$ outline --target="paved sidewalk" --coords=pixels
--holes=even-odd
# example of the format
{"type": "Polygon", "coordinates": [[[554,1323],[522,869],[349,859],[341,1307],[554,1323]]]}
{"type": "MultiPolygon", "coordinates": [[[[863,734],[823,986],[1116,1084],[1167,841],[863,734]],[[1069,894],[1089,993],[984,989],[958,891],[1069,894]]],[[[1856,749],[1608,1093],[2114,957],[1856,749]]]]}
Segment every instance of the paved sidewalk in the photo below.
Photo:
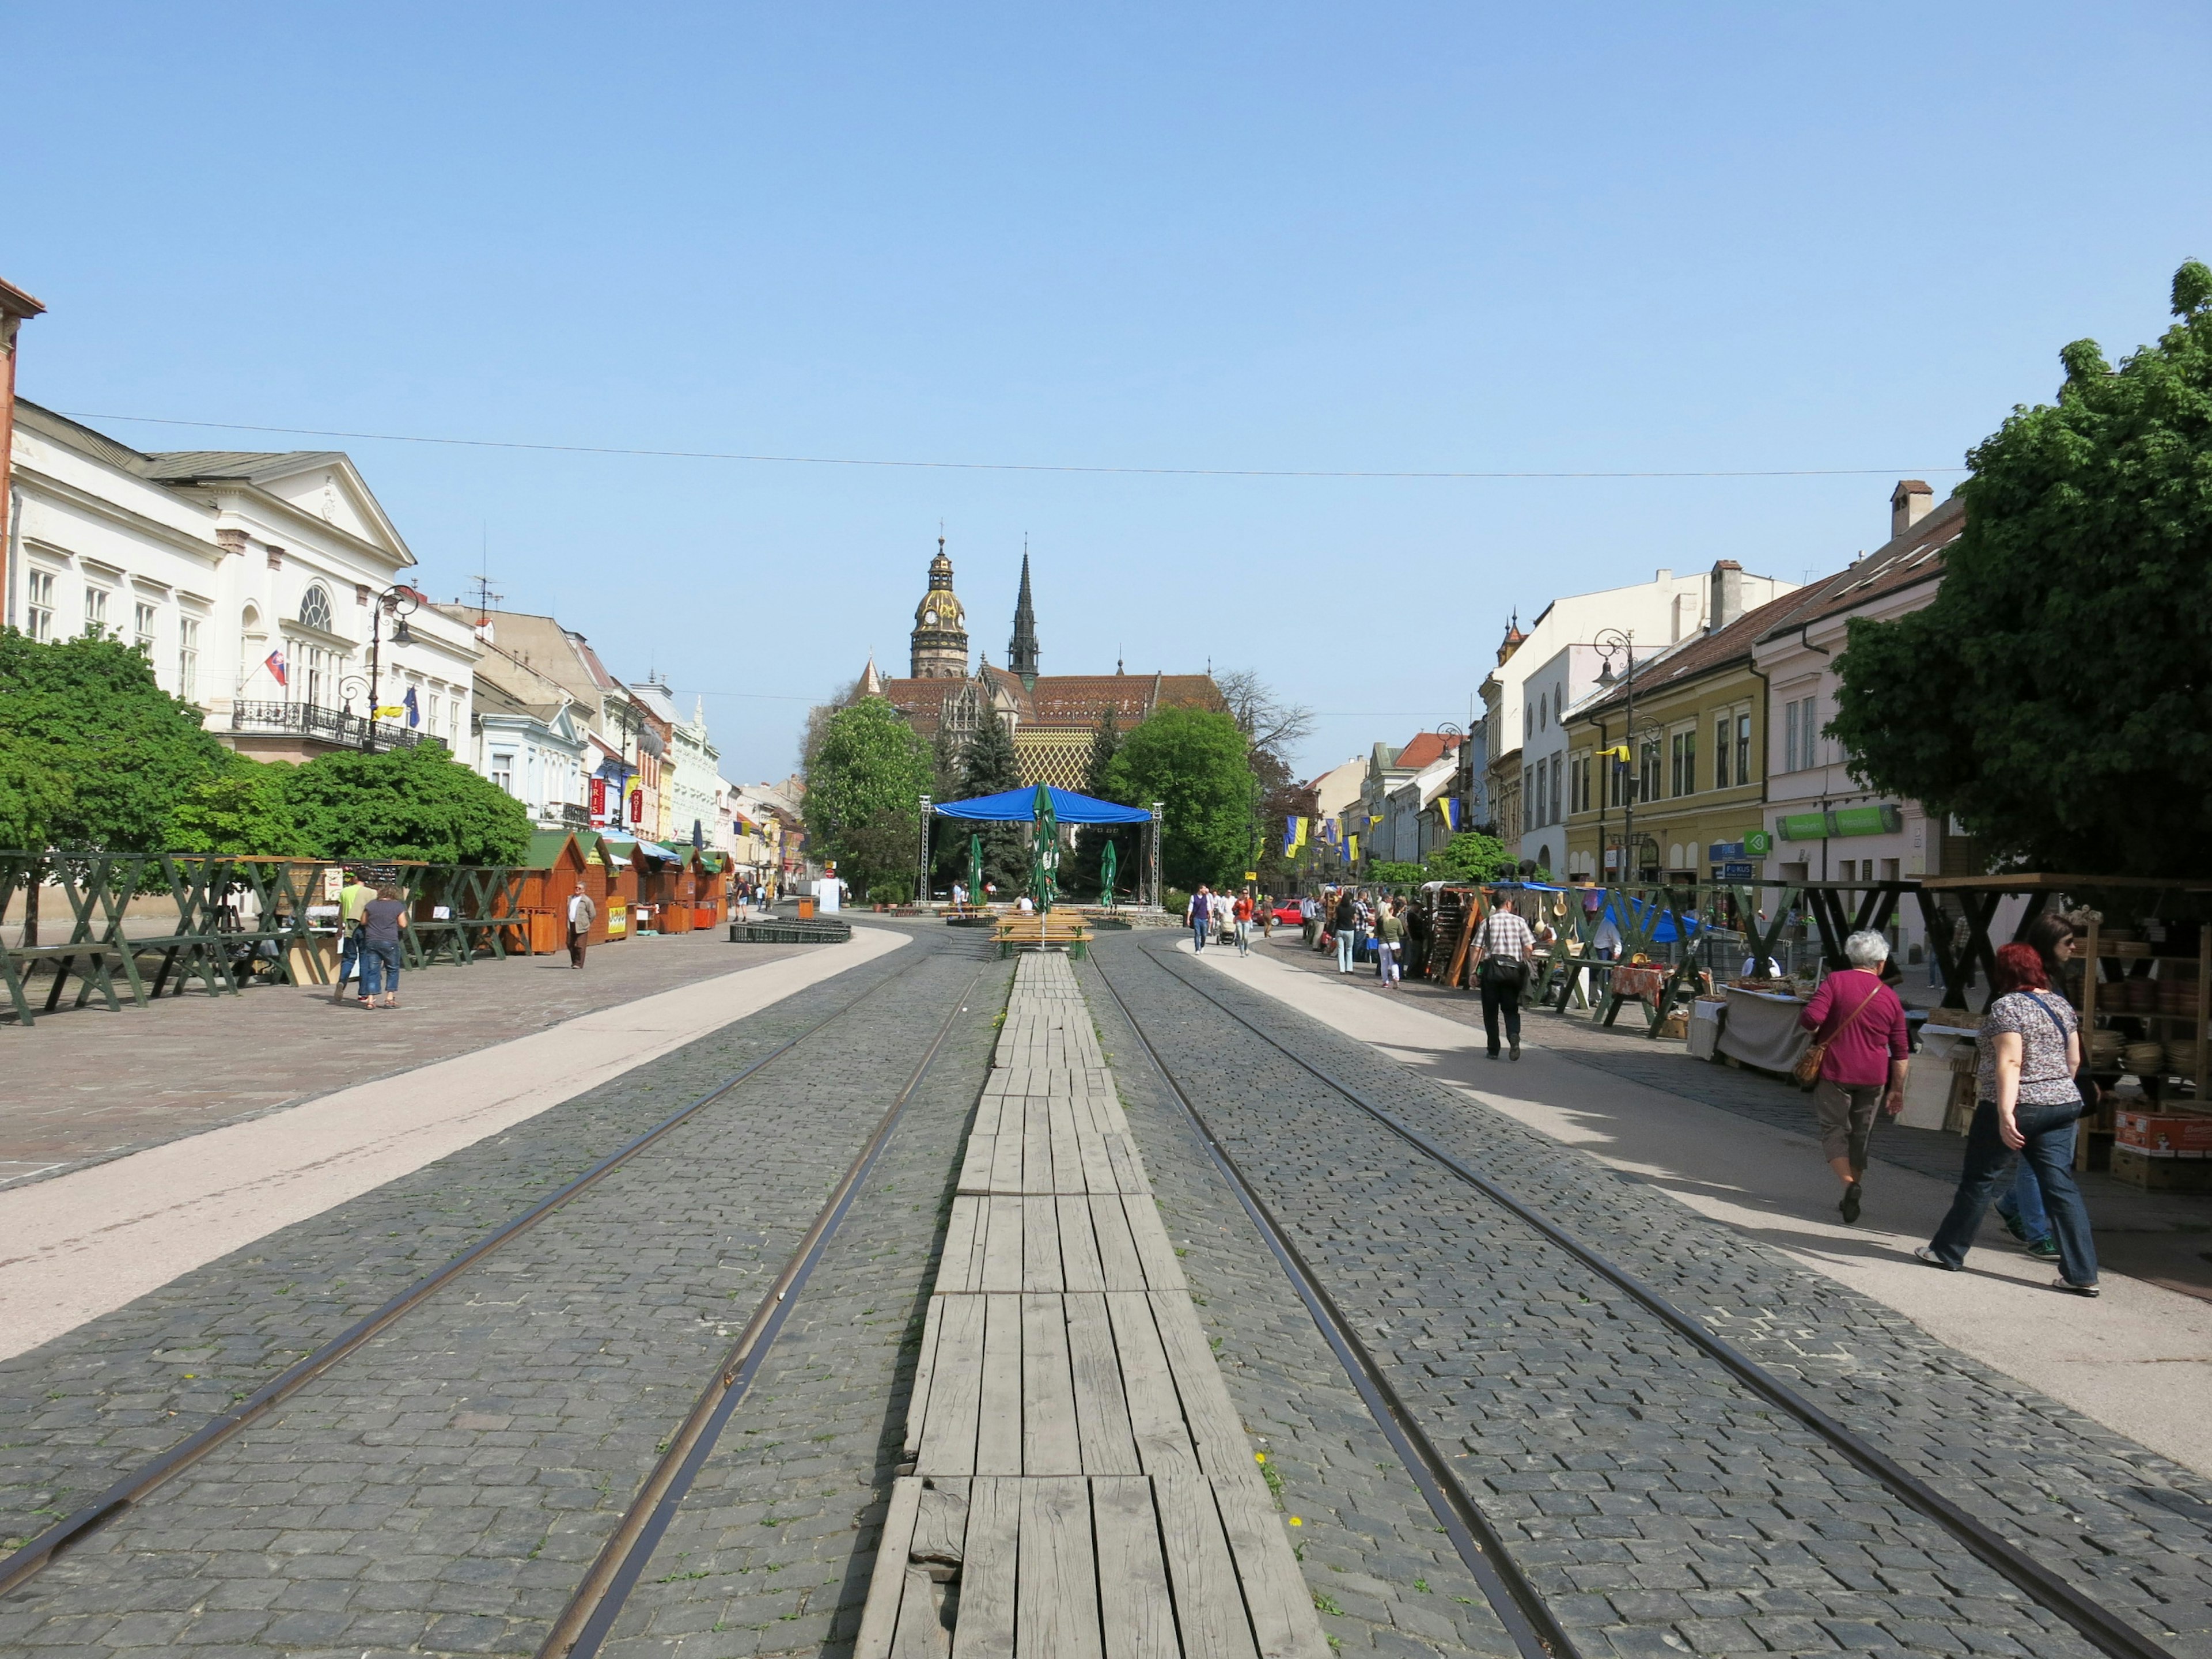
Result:
{"type": "Polygon", "coordinates": [[[583,972],[571,971],[565,956],[516,957],[402,974],[399,1011],[365,1012],[352,1003],[334,1006],[329,988],[258,987],[224,999],[194,994],[111,1012],[98,1006],[42,1018],[28,1030],[0,1022],[0,1187],[21,1184],[313,1098],[335,1090],[486,1047],[689,983],[788,956],[808,947],[730,945],[726,930],[632,939],[592,951],[583,972]]]}
{"type": "MultiPolygon", "coordinates": [[[[1487,1061],[1480,1025],[1441,1017],[1434,1003],[1389,994],[1360,994],[1273,957],[1206,951],[1198,961],[1548,1135],[1669,1192],[1686,1204],[1906,1316],[1939,1340],[2201,1473],[2212,1475],[2212,1425],[2203,1408],[2212,1373],[2212,1304],[2140,1281],[2108,1273],[2102,1299],[2089,1303],[2049,1291],[2054,1270],[2012,1249],[1992,1224],[1962,1274],[1938,1273],[1913,1261],[1909,1250],[1934,1231],[1954,1183],[1899,1168],[1870,1171],[1868,1211],[1860,1226],[1845,1228],[1834,1211],[1835,1183],[1802,1115],[1794,1128],[1761,1122],[1588,1066],[1553,1044],[1565,1022],[1528,1022],[1522,1063],[1487,1061]]],[[[1739,1075],[1680,1057],[1682,1071],[1739,1075]]]]}

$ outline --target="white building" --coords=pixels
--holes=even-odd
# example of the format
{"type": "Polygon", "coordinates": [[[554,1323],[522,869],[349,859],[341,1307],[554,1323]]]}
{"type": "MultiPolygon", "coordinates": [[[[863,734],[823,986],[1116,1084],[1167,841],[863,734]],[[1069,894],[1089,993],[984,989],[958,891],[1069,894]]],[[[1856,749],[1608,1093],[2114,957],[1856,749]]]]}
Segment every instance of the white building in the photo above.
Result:
{"type": "MultiPolygon", "coordinates": [[[[1945,572],[1943,551],[1965,526],[1964,504],[1955,497],[1937,506],[1926,483],[1901,481],[1891,497],[1891,539],[1856,562],[1815,607],[1764,636],[1753,647],[1753,664],[1769,684],[1766,824],[1774,842],[1770,870],[1781,879],[1869,881],[1944,873],[1982,873],[1966,837],[1949,835],[1941,817],[1930,818],[1917,802],[1869,791],[1850,776],[1842,747],[1823,730],[1834,719],[1839,680],[1833,665],[1854,617],[1892,621],[1931,602],[1945,572]],[[1951,842],[1953,869],[1946,869],[1946,842],[1951,842]]],[[[1920,944],[1921,922],[1916,907],[1902,910],[1905,944],[1920,944]]]]}
{"type": "Polygon", "coordinates": [[[18,398],[12,441],[13,494],[5,619],[34,639],[58,639],[100,628],[147,652],[162,688],[198,704],[222,740],[256,758],[299,760],[368,741],[374,628],[374,705],[406,710],[376,726],[377,747],[433,738],[459,753],[467,743],[476,647],[467,629],[429,608],[405,579],[416,560],[343,453],[139,452],[79,423],[18,398]]]}
{"type": "MultiPolygon", "coordinates": [[[[1558,873],[1565,859],[1565,759],[1559,714],[1587,696],[1603,666],[1601,636],[1616,631],[1632,645],[1639,667],[1676,644],[1705,633],[1717,595],[1740,617],[1797,586],[1777,578],[1745,574],[1731,561],[1721,561],[1711,573],[1681,575],[1660,568],[1650,582],[1559,599],[1546,607],[1526,634],[1510,624],[1498,651],[1498,664],[1481,685],[1493,816],[1498,835],[1526,860],[1547,865],[1558,873]]],[[[1617,647],[1613,666],[1616,675],[1626,669],[1626,649],[1617,647]]]]}

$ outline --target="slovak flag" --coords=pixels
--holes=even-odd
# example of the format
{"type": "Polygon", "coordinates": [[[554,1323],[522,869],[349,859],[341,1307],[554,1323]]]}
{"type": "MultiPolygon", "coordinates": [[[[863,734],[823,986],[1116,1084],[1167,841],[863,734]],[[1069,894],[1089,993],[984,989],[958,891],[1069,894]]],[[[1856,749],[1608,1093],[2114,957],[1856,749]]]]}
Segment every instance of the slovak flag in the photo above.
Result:
{"type": "Polygon", "coordinates": [[[281,687],[289,687],[288,670],[283,653],[281,649],[271,652],[265,659],[265,665],[273,678],[281,687]]]}
{"type": "Polygon", "coordinates": [[[406,713],[407,725],[411,728],[420,726],[420,713],[416,690],[411,686],[406,690],[403,702],[406,713]]]}

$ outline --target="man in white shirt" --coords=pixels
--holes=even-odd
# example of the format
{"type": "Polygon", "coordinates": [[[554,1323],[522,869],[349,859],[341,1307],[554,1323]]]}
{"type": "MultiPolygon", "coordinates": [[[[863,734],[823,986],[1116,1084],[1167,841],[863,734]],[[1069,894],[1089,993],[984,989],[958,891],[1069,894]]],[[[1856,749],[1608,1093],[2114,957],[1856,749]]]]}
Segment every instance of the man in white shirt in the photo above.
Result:
{"type": "Polygon", "coordinates": [[[580,970],[584,965],[590,933],[597,915],[595,902],[580,884],[567,904],[568,945],[572,969],[580,970]]]}

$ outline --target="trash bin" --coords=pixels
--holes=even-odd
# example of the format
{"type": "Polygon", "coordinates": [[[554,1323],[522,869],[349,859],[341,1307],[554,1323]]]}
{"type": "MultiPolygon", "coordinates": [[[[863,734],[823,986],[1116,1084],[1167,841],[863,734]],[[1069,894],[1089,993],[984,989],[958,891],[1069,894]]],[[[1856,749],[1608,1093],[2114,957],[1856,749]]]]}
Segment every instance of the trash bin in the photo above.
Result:
{"type": "Polygon", "coordinates": [[[812,920],[816,914],[816,901],[811,896],[802,896],[798,900],[798,916],[799,920],[812,920]]]}

